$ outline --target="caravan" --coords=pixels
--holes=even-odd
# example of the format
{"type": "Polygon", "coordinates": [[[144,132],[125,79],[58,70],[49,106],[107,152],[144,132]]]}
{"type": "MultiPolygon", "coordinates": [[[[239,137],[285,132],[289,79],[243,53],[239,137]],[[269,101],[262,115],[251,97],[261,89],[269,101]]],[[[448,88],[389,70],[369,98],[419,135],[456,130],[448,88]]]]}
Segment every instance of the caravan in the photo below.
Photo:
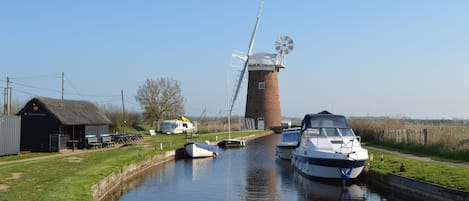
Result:
{"type": "Polygon", "coordinates": [[[194,131],[194,127],[192,123],[180,120],[166,120],[161,122],[161,132],[165,134],[178,134],[192,132],[194,131]]]}

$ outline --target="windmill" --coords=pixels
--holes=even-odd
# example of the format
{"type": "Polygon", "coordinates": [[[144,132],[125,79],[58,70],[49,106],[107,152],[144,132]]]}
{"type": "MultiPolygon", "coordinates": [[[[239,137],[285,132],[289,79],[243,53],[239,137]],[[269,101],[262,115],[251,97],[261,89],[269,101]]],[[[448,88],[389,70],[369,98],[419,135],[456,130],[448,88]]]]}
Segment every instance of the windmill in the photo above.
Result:
{"type": "Polygon", "coordinates": [[[253,54],[249,56],[248,67],[249,77],[248,82],[248,86],[245,118],[250,118],[255,120],[256,127],[261,130],[281,127],[281,116],[280,99],[278,83],[278,72],[285,67],[285,56],[290,53],[293,49],[294,42],[289,36],[281,36],[275,43],[275,48],[278,53],[268,53],[262,52],[253,54]]]}

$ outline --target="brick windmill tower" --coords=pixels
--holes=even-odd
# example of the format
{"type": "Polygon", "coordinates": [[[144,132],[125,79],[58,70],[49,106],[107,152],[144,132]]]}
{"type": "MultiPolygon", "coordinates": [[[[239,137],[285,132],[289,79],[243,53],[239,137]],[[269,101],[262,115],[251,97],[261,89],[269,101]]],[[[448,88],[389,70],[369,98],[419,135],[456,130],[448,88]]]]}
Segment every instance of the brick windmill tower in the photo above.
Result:
{"type": "Polygon", "coordinates": [[[248,86],[245,117],[255,119],[256,127],[261,130],[281,126],[282,115],[281,114],[280,99],[278,83],[278,74],[281,69],[285,68],[284,57],[293,50],[293,40],[287,36],[281,36],[276,42],[276,49],[278,53],[256,53],[249,56],[248,63],[248,86]]]}

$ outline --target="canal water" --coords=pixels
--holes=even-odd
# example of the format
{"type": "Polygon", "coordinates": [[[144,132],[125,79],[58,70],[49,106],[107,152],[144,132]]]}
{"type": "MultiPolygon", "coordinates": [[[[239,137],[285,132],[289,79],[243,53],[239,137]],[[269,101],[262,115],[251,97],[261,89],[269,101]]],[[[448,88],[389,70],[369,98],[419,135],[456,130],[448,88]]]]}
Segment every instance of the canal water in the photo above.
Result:
{"type": "Polygon", "coordinates": [[[344,185],[341,181],[319,181],[313,178],[308,178],[301,175],[286,161],[276,160],[275,155],[275,147],[279,140],[280,135],[273,134],[249,141],[244,149],[221,149],[218,158],[184,159],[169,162],[151,169],[144,175],[130,183],[130,190],[122,189],[119,196],[121,201],[153,200],[192,201],[222,200],[231,201],[243,200],[264,201],[277,200],[281,201],[326,200],[387,200],[384,195],[374,190],[364,183],[357,181],[353,183],[348,182],[344,185]]]}

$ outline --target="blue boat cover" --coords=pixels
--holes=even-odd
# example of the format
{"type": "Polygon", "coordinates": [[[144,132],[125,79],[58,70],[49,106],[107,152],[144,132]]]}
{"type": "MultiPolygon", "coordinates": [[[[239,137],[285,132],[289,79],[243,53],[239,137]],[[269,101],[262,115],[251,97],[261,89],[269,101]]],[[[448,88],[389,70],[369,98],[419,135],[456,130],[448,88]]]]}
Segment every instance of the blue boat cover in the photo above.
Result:
{"type": "Polygon", "coordinates": [[[294,131],[296,132],[286,132],[282,133],[282,137],[281,141],[284,142],[297,142],[299,141],[299,137],[300,133],[299,131],[294,131]]]}
{"type": "Polygon", "coordinates": [[[195,145],[201,148],[214,152],[218,152],[218,147],[216,146],[211,145],[204,143],[198,142],[194,142],[195,145]]]}
{"type": "Polygon", "coordinates": [[[345,117],[341,115],[325,114],[306,114],[302,122],[302,130],[306,130],[308,128],[349,128],[349,126],[345,117]]]}

